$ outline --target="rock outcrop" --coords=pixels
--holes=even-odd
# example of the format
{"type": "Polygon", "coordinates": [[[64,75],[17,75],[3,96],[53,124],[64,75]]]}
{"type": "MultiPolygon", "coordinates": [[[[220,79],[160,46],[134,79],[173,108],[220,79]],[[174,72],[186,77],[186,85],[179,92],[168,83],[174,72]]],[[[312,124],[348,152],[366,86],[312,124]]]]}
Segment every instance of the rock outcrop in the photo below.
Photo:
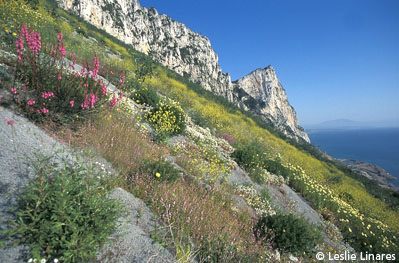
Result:
{"type": "Polygon", "coordinates": [[[269,120],[279,129],[292,138],[300,138],[309,142],[307,134],[299,127],[295,111],[289,104],[284,90],[280,84],[274,85],[278,80],[274,72],[269,74],[271,80],[265,82],[271,85],[273,92],[268,92],[269,86],[255,86],[248,81],[253,73],[245,77],[233,85],[229,74],[223,73],[218,63],[218,57],[208,38],[192,31],[183,24],[175,21],[166,15],[159,14],[155,8],[142,8],[137,0],[57,0],[59,6],[81,17],[88,22],[114,36],[125,43],[130,44],[137,50],[147,54],[151,53],[154,59],[181,75],[189,77],[192,81],[197,82],[204,88],[226,98],[237,105],[262,116],[265,120],[269,120]],[[254,108],[246,105],[255,99],[262,108],[254,108]],[[277,94],[280,90],[283,94],[277,94]],[[271,94],[274,97],[266,97],[271,94]]]}
{"type": "Polygon", "coordinates": [[[297,115],[293,107],[289,103],[285,90],[282,86],[272,66],[269,66],[263,69],[257,69],[249,74],[238,80],[233,83],[233,101],[240,106],[240,107],[257,114],[267,121],[271,121],[276,127],[278,129],[290,137],[294,136],[299,137],[308,142],[310,142],[309,138],[305,131],[299,126],[297,115]]]}

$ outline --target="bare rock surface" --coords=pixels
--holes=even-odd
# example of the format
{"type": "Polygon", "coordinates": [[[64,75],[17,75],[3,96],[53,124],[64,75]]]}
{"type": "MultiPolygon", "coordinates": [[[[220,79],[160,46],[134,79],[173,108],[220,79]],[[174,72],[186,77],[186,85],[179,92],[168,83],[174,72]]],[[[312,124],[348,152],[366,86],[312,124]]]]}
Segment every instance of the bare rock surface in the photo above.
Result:
{"type": "MultiPolygon", "coordinates": [[[[109,198],[119,200],[124,206],[126,210],[124,216],[119,219],[119,224],[118,229],[110,238],[115,241],[112,242],[104,248],[103,255],[99,255],[98,258],[106,258],[106,254],[110,254],[114,255],[111,262],[126,263],[140,263],[144,262],[153,263],[166,263],[177,262],[172,254],[158,243],[151,239],[149,232],[156,231],[154,226],[158,223],[156,218],[142,200],[135,197],[119,187],[111,192],[109,198]]],[[[100,262],[109,262],[106,260],[100,262]]]]}

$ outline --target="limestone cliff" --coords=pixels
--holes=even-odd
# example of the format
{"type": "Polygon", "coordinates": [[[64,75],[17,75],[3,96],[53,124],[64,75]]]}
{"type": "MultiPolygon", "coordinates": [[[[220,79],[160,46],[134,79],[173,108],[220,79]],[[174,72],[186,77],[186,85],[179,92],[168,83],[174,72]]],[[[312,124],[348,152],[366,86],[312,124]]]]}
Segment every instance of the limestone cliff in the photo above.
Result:
{"type": "Polygon", "coordinates": [[[307,134],[299,125],[296,113],[294,109],[289,103],[286,93],[279,80],[272,65],[262,69],[257,69],[249,74],[238,80],[233,83],[233,101],[246,110],[251,111],[259,115],[266,120],[270,120],[276,127],[288,136],[292,137],[294,135],[303,139],[308,142],[310,142],[307,134]]]}
{"type": "Polygon", "coordinates": [[[60,7],[81,17],[88,22],[114,36],[125,43],[130,44],[137,50],[146,53],[151,52],[154,59],[181,75],[187,75],[192,81],[200,83],[202,87],[226,98],[237,105],[260,115],[264,118],[270,120],[279,129],[289,136],[295,138],[300,138],[309,141],[305,132],[299,127],[295,111],[289,104],[284,90],[279,83],[275,73],[268,75],[273,78],[265,82],[272,86],[256,86],[256,81],[250,81],[250,74],[233,85],[230,78],[229,74],[223,73],[218,63],[218,57],[208,38],[192,31],[183,24],[175,21],[166,15],[159,14],[154,8],[141,7],[137,0],[56,0],[60,7]],[[262,106],[259,108],[249,106],[253,101],[258,102],[252,105],[262,106]],[[284,93],[278,95],[280,91],[284,93]]]}

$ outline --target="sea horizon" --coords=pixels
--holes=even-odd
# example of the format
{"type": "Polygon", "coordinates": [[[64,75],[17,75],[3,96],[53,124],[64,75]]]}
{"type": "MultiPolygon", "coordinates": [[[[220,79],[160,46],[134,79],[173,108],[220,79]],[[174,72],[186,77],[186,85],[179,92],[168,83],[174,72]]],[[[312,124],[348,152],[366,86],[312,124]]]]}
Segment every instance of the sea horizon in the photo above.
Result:
{"type": "Polygon", "coordinates": [[[389,182],[399,187],[399,127],[385,127],[383,128],[359,128],[345,129],[341,128],[325,129],[311,129],[307,130],[309,136],[312,144],[336,159],[352,159],[377,165],[387,171],[387,172],[398,179],[394,180],[390,180],[389,182]]]}

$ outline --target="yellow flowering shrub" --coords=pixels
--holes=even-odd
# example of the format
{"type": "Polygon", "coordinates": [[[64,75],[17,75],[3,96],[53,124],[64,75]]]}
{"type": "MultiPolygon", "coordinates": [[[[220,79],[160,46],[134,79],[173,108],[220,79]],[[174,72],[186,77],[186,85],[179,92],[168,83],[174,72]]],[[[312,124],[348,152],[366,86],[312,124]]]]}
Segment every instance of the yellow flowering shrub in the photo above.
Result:
{"type": "Polygon", "coordinates": [[[167,136],[170,135],[179,134],[183,132],[185,128],[185,118],[183,110],[178,103],[170,99],[162,99],[153,109],[149,110],[146,116],[147,120],[150,124],[155,130],[158,134],[162,134],[167,136]]]}

